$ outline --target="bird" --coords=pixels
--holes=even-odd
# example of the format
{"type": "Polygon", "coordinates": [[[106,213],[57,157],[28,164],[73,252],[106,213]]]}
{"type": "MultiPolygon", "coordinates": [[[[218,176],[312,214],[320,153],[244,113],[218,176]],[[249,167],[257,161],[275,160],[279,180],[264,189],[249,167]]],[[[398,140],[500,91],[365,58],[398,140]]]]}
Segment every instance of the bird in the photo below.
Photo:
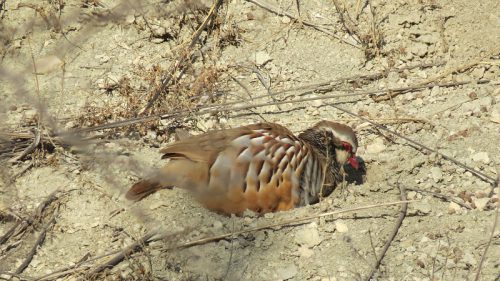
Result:
{"type": "Polygon", "coordinates": [[[161,189],[176,187],[189,190],[196,200],[208,209],[226,215],[234,214],[241,215],[247,210],[260,214],[287,210],[316,203],[322,198],[331,194],[336,186],[342,182],[344,174],[343,166],[347,163],[357,170],[359,165],[356,155],[358,140],[352,128],[344,124],[323,120],[296,136],[287,128],[275,123],[259,123],[229,129],[215,130],[198,135],[185,137],[161,149],[162,158],[167,160],[166,164],[132,186],[125,195],[128,200],[137,201],[161,189]]]}

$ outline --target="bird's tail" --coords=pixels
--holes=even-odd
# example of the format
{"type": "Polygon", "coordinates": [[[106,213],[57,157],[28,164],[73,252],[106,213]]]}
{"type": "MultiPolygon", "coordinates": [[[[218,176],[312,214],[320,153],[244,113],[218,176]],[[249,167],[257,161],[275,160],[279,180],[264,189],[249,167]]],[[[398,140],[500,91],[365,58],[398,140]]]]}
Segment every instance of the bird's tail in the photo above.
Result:
{"type": "Polygon", "coordinates": [[[126,199],[134,201],[138,201],[161,189],[168,188],[172,188],[170,187],[166,187],[157,182],[149,180],[141,180],[133,185],[128,191],[126,194],[126,199]]]}

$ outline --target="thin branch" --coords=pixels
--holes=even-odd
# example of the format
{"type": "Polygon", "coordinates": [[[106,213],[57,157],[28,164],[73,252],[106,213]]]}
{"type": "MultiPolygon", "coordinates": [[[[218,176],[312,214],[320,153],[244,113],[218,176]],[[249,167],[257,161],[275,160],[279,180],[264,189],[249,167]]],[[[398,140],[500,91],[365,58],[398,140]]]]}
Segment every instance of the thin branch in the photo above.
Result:
{"type": "Polygon", "coordinates": [[[42,245],[45,239],[48,229],[51,228],[54,223],[58,212],[56,211],[55,211],[51,218],[44,226],[34,245],[33,246],[28,255],[20,266],[16,269],[15,274],[20,274],[28,267],[36,253],[38,248],[42,245]]]}
{"type": "MultiPolygon", "coordinates": [[[[380,253],[378,258],[369,275],[365,280],[367,281],[374,280],[372,279],[378,270],[384,257],[392,242],[396,236],[401,226],[403,221],[406,216],[408,204],[403,202],[401,209],[399,217],[389,237],[380,253]]],[[[399,185],[400,191],[400,200],[407,202],[405,188],[399,185]]]]}

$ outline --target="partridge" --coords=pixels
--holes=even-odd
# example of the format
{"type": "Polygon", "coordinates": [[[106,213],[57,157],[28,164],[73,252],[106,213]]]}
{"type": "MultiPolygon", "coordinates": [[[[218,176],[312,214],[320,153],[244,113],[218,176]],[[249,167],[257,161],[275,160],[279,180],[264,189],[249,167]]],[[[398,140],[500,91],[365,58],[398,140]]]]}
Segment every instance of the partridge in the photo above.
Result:
{"type": "Polygon", "coordinates": [[[248,209],[258,213],[281,211],[318,202],[321,197],[329,195],[343,178],[343,164],[348,163],[357,170],[359,165],[355,155],[358,144],[355,133],[349,126],[329,121],[322,121],[296,136],[282,125],[270,123],[261,123],[230,129],[213,131],[203,134],[189,137],[169,145],[160,150],[163,155],[162,159],[168,159],[166,165],[154,172],[149,178],[134,184],[126,194],[126,198],[136,201],[162,188],[178,187],[189,190],[197,200],[210,210],[227,214],[240,214],[248,209]]]}

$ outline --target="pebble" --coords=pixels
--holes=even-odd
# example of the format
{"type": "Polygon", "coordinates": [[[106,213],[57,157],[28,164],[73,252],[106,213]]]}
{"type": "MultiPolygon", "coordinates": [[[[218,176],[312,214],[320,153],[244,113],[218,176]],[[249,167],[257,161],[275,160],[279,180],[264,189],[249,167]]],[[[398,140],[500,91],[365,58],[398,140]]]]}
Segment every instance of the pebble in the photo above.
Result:
{"type": "Polygon", "coordinates": [[[335,221],[335,227],[336,231],[340,233],[344,233],[348,232],[348,227],[343,221],[339,220],[335,221]]]}
{"type": "Polygon", "coordinates": [[[417,55],[415,56],[423,57],[427,54],[428,50],[427,44],[419,42],[414,42],[411,46],[409,50],[412,54],[417,55]]]}
{"type": "Polygon", "coordinates": [[[487,152],[479,152],[477,153],[472,155],[471,157],[473,161],[477,162],[481,162],[487,165],[490,163],[490,160],[487,152]]]}
{"type": "Polygon", "coordinates": [[[282,267],[277,269],[276,272],[278,276],[277,277],[282,280],[287,280],[293,278],[298,272],[298,271],[297,267],[293,264],[287,264],[289,265],[285,265],[282,267]]]}
{"type": "Polygon", "coordinates": [[[307,258],[311,257],[314,253],[314,251],[304,246],[300,246],[302,247],[299,247],[298,252],[301,257],[307,258]]]}
{"type": "Polygon", "coordinates": [[[217,220],[213,222],[213,228],[216,229],[221,229],[223,227],[223,223],[220,221],[217,220]]]}
{"type": "Polygon", "coordinates": [[[258,66],[261,66],[268,62],[272,60],[272,59],[269,54],[263,51],[259,51],[255,53],[255,61],[258,66]]]}
{"type": "Polygon", "coordinates": [[[295,242],[300,245],[310,248],[311,248],[318,245],[322,242],[322,239],[319,234],[316,223],[312,223],[302,229],[298,230],[296,234],[295,235],[295,242]]]}
{"type": "MultiPolygon", "coordinates": [[[[414,210],[414,213],[423,215],[431,213],[431,207],[429,203],[427,202],[415,202],[415,203],[411,205],[414,210]]],[[[412,213],[411,211],[410,213],[412,213]]]]}
{"type": "Polygon", "coordinates": [[[369,154],[376,154],[381,152],[385,150],[386,148],[382,138],[376,138],[372,143],[367,145],[366,148],[365,152],[369,154]]]}
{"type": "Polygon", "coordinates": [[[490,199],[491,198],[486,197],[484,198],[475,198],[472,200],[477,209],[483,211],[481,210],[485,210],[490,199]]]}
{"type": "Polygon", "coordinates": [[[461,206],[457,204],[454,202],[450,202],[449,206],[448,207],[448,213],[451,214],[459,213],[461,209],[461,206]]]}
{"type": "Polygon", "coordinates": [[[490,121],[500,124],[500,103],[497,103],[492,107],[490,121]]]}
{"type": "Polygon", "coordinates": [[[441,168],[437,167],[432,167],[430,170],[432,179],[437,183],[441,181],[443,178],[443,176],[441,168]]]}

